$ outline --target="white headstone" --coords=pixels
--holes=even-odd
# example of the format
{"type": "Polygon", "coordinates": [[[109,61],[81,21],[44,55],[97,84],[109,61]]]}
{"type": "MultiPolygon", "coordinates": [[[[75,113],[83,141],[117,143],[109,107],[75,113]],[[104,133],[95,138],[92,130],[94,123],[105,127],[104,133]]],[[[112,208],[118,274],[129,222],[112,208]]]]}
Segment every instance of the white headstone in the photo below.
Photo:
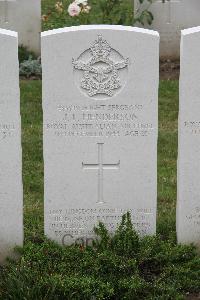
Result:
{"type": "Polygon", "coordinates": [[[19,45],[24,45],[30,50],[34,51],[35,53],[40,54],[40,43],[41,21],[41,0],[0,0],[0,27],[11,30],[17,31],[19,35],[19,45]]]}
{"type": "Polygon", "coordinates": [[[154,234],[156,230],[157,166],[157,131],[159,36],[157,32],[136,28],[119,26],[99,25],[65,28],[42,33],[43,96],[44,128],[45,197],[45,232],[47,236],[60,243],[67,244],[78,240],[88,242],[93,236],[93,227],[100,221],[105,223],[111,233],[121,221],[121,215],[129,210],[135,227],[140,234],[154,234]]]}
{"type": "Polygon", "coordinates": [[[180,101],[179,124],[179,143],[178,166],[178,194],[177,217],[177,231],[178,241],[182,243],[197,243],[200,247],[200,186],[199,182],[200,176],[200,97],[200,54],[199,50],[200,44],[200,27],[198,27],[182,31],[181,48],[181,65],[180,88],[180,101]]]}
{"type": "Polygon", "coordinates": [[[21,141],[20,101],[19,92],[19,76],[18,53],[18,42],[17,33],[9,31],[0,28],[0,57],[2,57],[0,67],[0,147],[1,151],[0,160],[0,263],[4,261],[6,257],[12,255],[13,249],[16,245],[21,246],[23,243],[23,204],[22,181],[22,164],[21,141]]]}
{"type": "MultiPolygon", "coordinates": [[[[146,27],[159,31],[161,40],[160,47],[160,56],[163,58],[170,58],[174,59],[179,57],[180,51],[180,40],[181,30],[184,29],[200,25],[199,11],[200,11],[200,0],[154,0],[152,5],[150,6],[150,10],[153,14],[154,18],[152,25],[146,27]]],[[[139,0],[135,0],[135,10],[137,9],[139,4],[139,0]]],[[[146,1],[142,7],[147,7],[147,3],[146,1]]]]}

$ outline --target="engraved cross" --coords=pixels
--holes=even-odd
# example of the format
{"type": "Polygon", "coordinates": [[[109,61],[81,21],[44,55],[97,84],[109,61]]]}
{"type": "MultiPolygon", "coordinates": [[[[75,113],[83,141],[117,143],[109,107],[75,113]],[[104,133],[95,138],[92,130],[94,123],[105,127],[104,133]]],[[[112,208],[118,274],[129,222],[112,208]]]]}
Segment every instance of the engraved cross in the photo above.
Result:
{"type": "Polygon", "coordinates": [[[120,161],[117,162],[119,163],[113,164],[107,164],[103,163],[103,147],[104,143],[98,143],[98,163],[96,164],[88,164],[82,163],[82,166],[83,170],[98,170],[98,202],[96,203],[100,204],[104,203],[103,190],[103,178],[104,170],[119,170],[120,166],[120,161]]]}
{"type": "Polygon", "coordinates": [[[172,6],[170,6],[174,3],[179,3],[182,1],[180,0],[158,0],[155,2],[163,3],[163,4],[167,3],[168,7],[168,15],[167,24],[171,24],[172,22],[172,6]]]}

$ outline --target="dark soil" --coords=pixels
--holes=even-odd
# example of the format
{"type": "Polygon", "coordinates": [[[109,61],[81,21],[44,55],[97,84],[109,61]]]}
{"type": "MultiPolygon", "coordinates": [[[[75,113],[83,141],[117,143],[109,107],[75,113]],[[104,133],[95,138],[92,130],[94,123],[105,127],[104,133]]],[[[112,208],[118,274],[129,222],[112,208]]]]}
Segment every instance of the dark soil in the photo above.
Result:
{"type": "Polygon", "coordinates": [[[165,61],[160,61],[160,79],[163,80],[177,80],[179,79],[180,67],[180,62],[176,60],[177,61],[167,60],[163,60],[165,61]]]}
{"type": "Polygon", "coordinates": [[[186,300],[200,300],[200,294],[194,294],[196,295],[192,294],[194,295],[190,295],[186,297],[186,300]]]}

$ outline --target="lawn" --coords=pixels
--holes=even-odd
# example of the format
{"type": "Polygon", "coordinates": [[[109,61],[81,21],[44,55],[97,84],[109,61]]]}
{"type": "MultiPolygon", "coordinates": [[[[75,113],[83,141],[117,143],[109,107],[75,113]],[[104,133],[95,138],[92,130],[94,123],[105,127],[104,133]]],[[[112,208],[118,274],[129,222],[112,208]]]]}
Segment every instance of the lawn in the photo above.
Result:
{"type": "Polygon", "coordinates": [[[103,230],[103,243],[92,250],[78,247],[68,247],[64,249],[45,239],[43,233],[43,177],[42,130],[41,80],[21,81],[21,105],[22,127],[23,162],[25,248],[21,250],[22,257],[17,263],[12,262],[0,272],[0,299],[14,299],[18,300],[25,299],[53,299],[131,299],[185,299],[182,294],[190,293],[194,294],[200,291],[200,284],[198,278],[200,274],[200,260],[192,247],[181,247],[176,245],[175,238],[176,182],[177,135],[178,97],[178,81],[161,81],[159,93],[159,129],[158,152],[158,205],[157,226],[158,238],[152,238],[141,241],[138,247],[138,238],[128,230],[122,230],[114,240],[114,245],[110,250],[111,243],[103,230]]]}
{"type": "Polygon", "coordinates": [[[41,81],[37,80],[33,81],[21,81],[21,106],[22,128],[22,137],[23,159],[23,175],[24,197],[24,212],[25,234],[25,241],[33,238],[43,233],[43,165],[42,142],[42,103],[41,96],[42,92],[41,81]]]}

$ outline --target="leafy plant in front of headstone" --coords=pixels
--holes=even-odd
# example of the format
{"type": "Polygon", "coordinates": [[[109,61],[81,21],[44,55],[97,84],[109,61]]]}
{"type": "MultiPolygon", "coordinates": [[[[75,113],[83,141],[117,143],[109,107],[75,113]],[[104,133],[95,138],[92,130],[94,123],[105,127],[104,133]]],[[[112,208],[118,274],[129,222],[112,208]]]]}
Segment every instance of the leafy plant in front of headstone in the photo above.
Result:
{"type": "Polygon", "coordinates": [[[28,60],[23,61],[20,65],[20,69],[19,70],[20,76],[27,78],[34,77],[41,78],[42,74],[42,70],[40,60],[40,58],[36,59],[33,59],[32,56],[29,56],[28,60]]]}
{"type": "Polygon", "coordinates": [[[133,25],[137,23],[141,23],[142,24],[146,23],[151,24],[153,20],[153,16],[149,9],[149,8],[153,0],[139,0],[139,5],[138,9],[134,12],[134,1],[130,0],[74,0],[73,2],[70,0],[65,0],[61,1],[55,2],[49,7],[45,7],[43,3],[44,13],[42,17],[43,23],[43,29],[45,30],[67,26],[79,25],[83,24],[105,24],[128,25],[133,25]],[[148,6],[141,6],[146,1],[148,6]]]}
{"type": "Polygon", "coordinates": [[[131,299],[184,299],[185,294],[200,292],[200,258],[196,253],[196,249],[192,246],[187,246],[177,245],[175,241],[171,240],[163,240],[158,236],[140,238],[132,226],[130,214],[124,215],[121,224],[114,235],[110,235],[105,226],[101,223],[95,229],[97,236],[93,246],[73,245],[65,248],[45,239],[41,240],[37,243],[30,242],[26,243],[22,253],[21,259],[17,262],[11,262],[0,272],[0,299],[46,299],[50,300],[59,299],[131,299]]]}
{"type": "Polygon", "coordinates": [[[99,237],[98,239],[94,241],[94,247],[103,250],[110,248],[112,251],[116,252],[117,255],[130,256],[134,257],[136,254],[138,250],[139,246],[139,237],[135,230],[134,231],[133,226],[131,220],[131,216],[129,212],[128,212],[122,216],[122,220],[118,228],[112,238],[104,224],[100,222],[98,226],[94,228],[95,234],[99,237]]]}

